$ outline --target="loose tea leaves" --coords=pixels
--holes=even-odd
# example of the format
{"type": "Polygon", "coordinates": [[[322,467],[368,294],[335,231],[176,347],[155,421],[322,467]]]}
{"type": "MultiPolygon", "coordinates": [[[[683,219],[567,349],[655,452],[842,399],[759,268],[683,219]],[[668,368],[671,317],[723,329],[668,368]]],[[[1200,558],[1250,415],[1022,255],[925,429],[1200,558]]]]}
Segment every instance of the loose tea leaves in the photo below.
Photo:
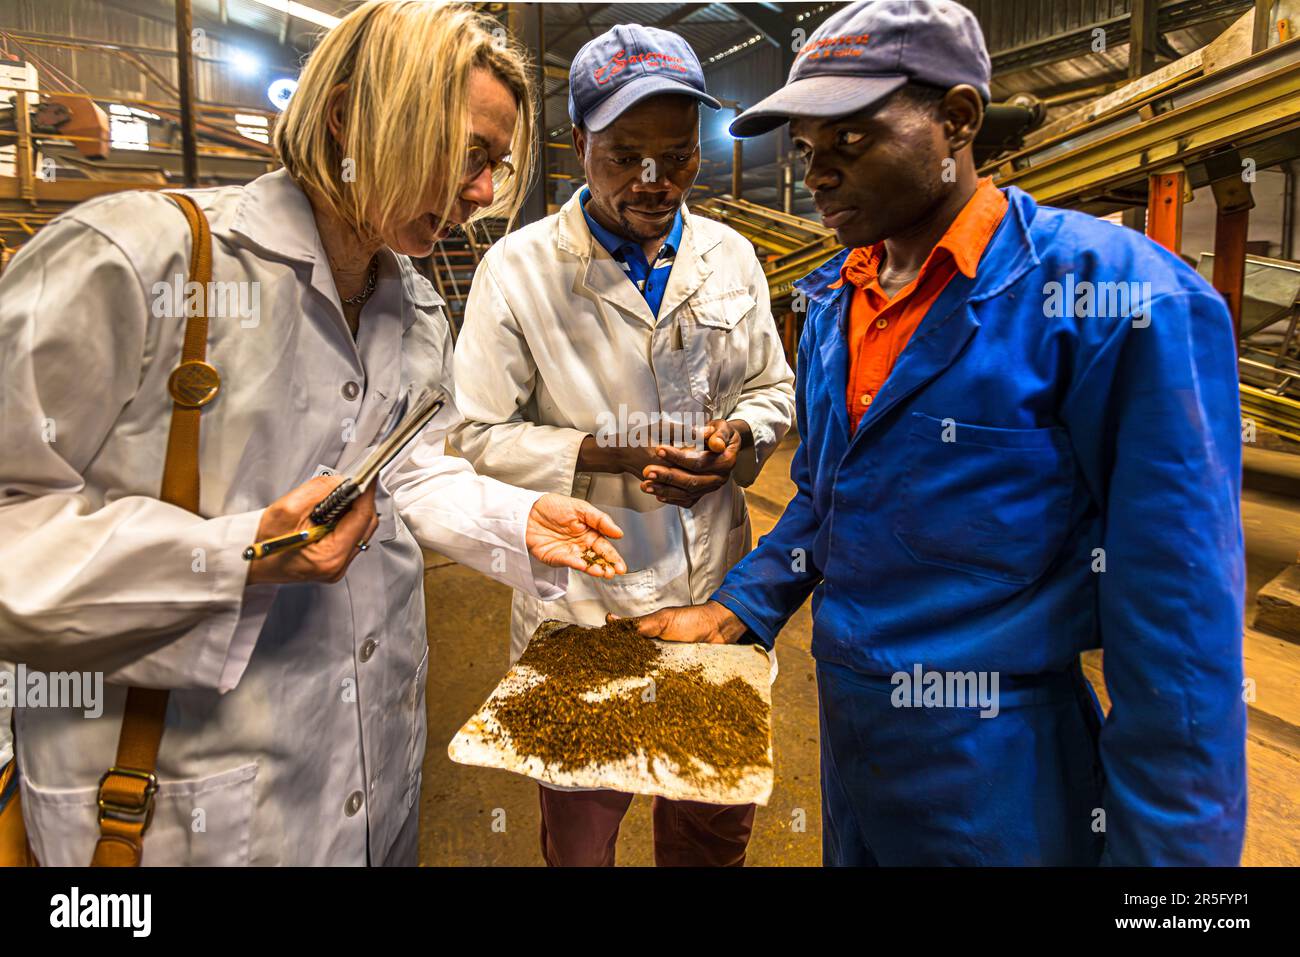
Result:
{"type": "Polygon", "coordinates": [[[754,648],[671,643],[641,638],[630,620],[602,628],[582,628],[547,620],[538,627],[526,652],[448,745],[449,756],[458,763],[504,769],[562,787],[600,788],[679,799],[728,804],[767,803],[773,786],[767,656],[754,648]]]}
{"type": "Polygon", "coordinates": [[[721,683],[710,681],[699,665],[675,669],[664,664],[658,645],[640,636],[630,620],[594,629],[569,626],[535,637],[519,662],[544,677],[526,688],[494,702],[493,717],[510,745],[520,756],[536,756],[547,765],[565,770],[620,763],[643,755],[653,775],[656,759],[668,764],[678,776],[697,785],[715,783],[729,788],[752,769],[770,767],[768,707],[752,685],[737,676],[721,683]]]}
{"type": "Polygon", "coordinates": [[[538,634],[529,643],[519,662],[546,676],[557,675],[568,684],[580,686],[583,691],[594,690],[607,683],[625,678],[645,677],[654,668],[660,657],[659,647],[640,635],[633,620],[623,619],[599,628],[588,628],[572,625],[561,628],[547,634],[538,634]]]}

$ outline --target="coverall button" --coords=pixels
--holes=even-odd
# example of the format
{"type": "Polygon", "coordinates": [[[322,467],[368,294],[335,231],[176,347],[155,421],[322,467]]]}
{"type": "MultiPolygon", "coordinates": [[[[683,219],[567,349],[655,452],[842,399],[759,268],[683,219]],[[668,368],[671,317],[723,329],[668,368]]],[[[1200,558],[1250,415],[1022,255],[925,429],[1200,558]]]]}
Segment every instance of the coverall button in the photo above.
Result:
{"type": "Polygon", "coordinates": [[[363,644],[359,653],[359,658],[362,663],[368,662],[373,655],[377,647],[377,642],[373,639],[367,639],[363,644]]]}
{"type": "Polygon", "coordinates": [[[355,400],[360,393],[360,386],[356,381],[348,380],[342,387],[342,395],[349,400],[355,400]]]}
{"type": "Polygon", "coordinates": [[[344,807],[344,812],[346,816],[351,817],[356,815],[361,808],[364,800],[364,794],[359,790],[351,793],[345,802],[344,807]]]}
{"type": "Polygon", "coordinates": [[[888,325],[888,320],[884,318],[878,318],[875,324],[877,328],[882,329],[886,328],[888,325]]]}
{"type": "Polygon", "coordinates": [[[872,394],[868,393],[864,393],[861,397],[860,401],[863,406],[870,406],[873,400],[872,394]]]}

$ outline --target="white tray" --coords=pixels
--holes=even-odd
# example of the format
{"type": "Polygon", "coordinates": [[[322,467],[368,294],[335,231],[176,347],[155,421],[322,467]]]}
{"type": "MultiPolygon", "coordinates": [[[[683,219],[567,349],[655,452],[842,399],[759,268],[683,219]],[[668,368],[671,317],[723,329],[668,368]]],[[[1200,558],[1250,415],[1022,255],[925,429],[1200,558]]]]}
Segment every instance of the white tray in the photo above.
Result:
{"type": "MultiPolygon", "coordinates": [[[[562,770],[534,756],[522,756],[490,732],[501,730],[494,717],[494,703],[542,679],[540,675],[522,663],[513,667],[450,742],[447,753],[454,762],[469,765],[500,768],[563,788],[605,788],[625,792],[720,804],[767,804],[773,785],[770,708],[771,702],[770,658],[764,649],[754,645],[687,644],[655,641],[662,651],[658,667],[679,668],[701,665],[708,680],[722,683],[736,676],[748,682],[762,699],[767,710],[769,732],[766,767],[749,767],[730,787],[705,776],[701,782],[684,779],[664,760],[656,757],[653,774],[643,752],[620,762],[562,770]]],[[[650,676],[643,678],[623,679],[600,690],[607,695],[633,687],[649,687],[650,676]]],[[[541,623],[533,638],[566,627],[566,623],[550,620],[541,623]]],[[[696,756],[705,767],[716,767],[707,754],[696,756]]]]}

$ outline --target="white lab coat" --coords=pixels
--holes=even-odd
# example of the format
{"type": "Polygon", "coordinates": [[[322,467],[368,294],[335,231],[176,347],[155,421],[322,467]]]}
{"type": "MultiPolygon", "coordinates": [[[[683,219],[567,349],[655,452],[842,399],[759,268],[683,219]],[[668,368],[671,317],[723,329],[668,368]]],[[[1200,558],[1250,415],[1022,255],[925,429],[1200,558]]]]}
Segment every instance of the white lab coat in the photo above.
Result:
{"type": "Polygon", "coordinates": [[[749,550],[751,533],[743,491],[787,432],[794,417],[793,378],[772,318],[766,278],[750,243],[729,227],[682,211],[684,230],[657,319],[615,259],[592,236],[579,206],[579,189],[559,212],[502,238],[487,252],[476,273],[456,349],[458,403],[465,420],[452,439],[480,472],[513,484],[584,498],[610,514],[626,534],[617,544],[629,574],[610,580],[575,578],[562,601],[516,591],[512,611],[512,658],[519,657],[536,626],[548,617],[586,625],[602,624],[607,611],[626,616],[706,601],[730,567],[749,550]],[[755,441],[724,487],[703,497],[692,510],[661,504],[631,476],[577,472],[577,454],[584,437],[645,415],[665,414],[690,423],[732,417],[749,422],[755,441]]]}
{"type": "Polygon", "coordinates": [[[451,335],[438,295],[406,258],[384,251],[377,289],[365,309],[355,343],[346,325],[306,196],[283,170],[238,187],[194,191],[213,225],[215,281],[258,282],[261,314],[210,319],[207,356],[223,377],[222,393],[201,414],[201,516],[158,501],[172,403],[165,383],[180,354],[184,319],[155,316],[155,283],[188,274],[190,237],[183,215],[163,195],[119,193],[81,205],[40,231],[0,277],[0,448],[0,656],[43,669],[104,671],[106,705],[96,721],[70,710],[18,709],[17,746],[25,818],[37,857],[50,866],[88,864],[96,836],[96,782],[114,758],[125,686],[173,688],[157,769],[162,783],[144,850],[145,864],[361,864],[388,858],[420,794],[428,662],[420,543],[540,598],[562,595],[568,572],[544,567],[528,557],[524,542],[526,518],[538,495],[475,475],[468,462],[443,455],[444,435],[459,419],[451,404],[430,424],[405,462],[386,469],[378,499],[380,528],[341,583],[245,586],[247,567],[240,553],[254,538],[263,507],[325,467],[342,469],[366,453],[401,395],[428,382],[452,392],[451,335]]]}

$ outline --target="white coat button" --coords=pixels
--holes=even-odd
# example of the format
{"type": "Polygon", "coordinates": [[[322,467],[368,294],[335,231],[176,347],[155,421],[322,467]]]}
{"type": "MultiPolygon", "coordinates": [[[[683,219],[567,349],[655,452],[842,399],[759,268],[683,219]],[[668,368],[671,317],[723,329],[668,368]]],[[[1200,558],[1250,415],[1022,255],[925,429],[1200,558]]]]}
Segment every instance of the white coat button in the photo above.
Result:
{"type": "Polygon", "coordinates": [[[364,800],[364,796],[362,792],[358,790],[351,793],[346,800],[344,807],[345,814],[349,817],[356,815],[361,808],[364,800]]]}
{"type": "Polygon", "coordinates": [[[342,395],[349,400],[355,400],[360,393],[360,385],[355,381],[349,380],[342,386],[342,395]]]}
{"type": "Polygon", "coordinates": [[[359,658],[362,663],[368,662],[373,655],[377,647],[377,642],[372,639],[368,639],[363,644],[359,653],[359,658]]]}

